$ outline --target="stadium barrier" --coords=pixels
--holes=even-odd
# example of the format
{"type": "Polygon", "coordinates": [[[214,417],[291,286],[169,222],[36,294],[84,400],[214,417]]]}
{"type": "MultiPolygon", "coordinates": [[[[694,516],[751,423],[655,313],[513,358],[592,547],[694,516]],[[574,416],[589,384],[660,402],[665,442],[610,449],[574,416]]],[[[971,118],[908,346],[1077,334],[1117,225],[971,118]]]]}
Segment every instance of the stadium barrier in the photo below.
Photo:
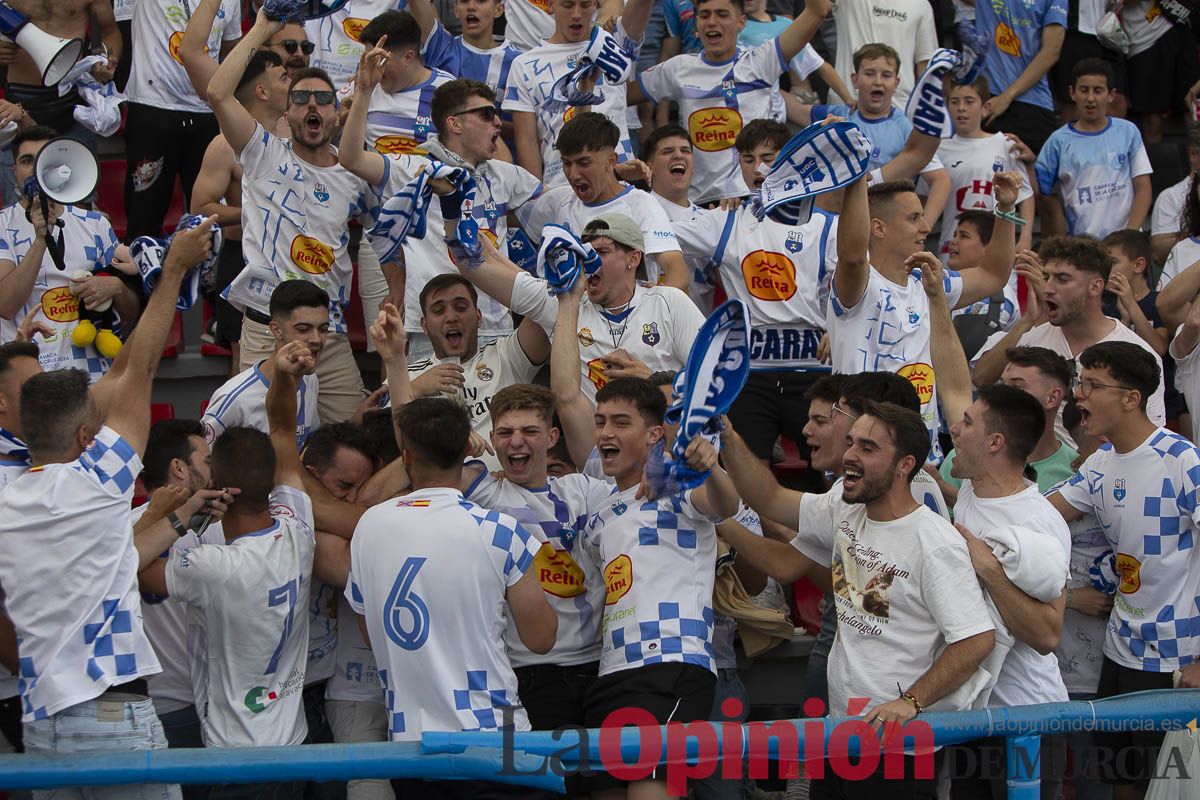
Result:
{"type": "MultiPolygon", "coordinates": [[[[569,769],[585,755],[593,769],[617,751],[624,763],[635,764],[642,755],[643,734],[658,748],[658,763],[669,767],[695,761],[703,736],[689,735],[680,748],[667,727],[644,729],[629,727],[619,731],[501,732],[433,732],[424,734],[421,742],[317,745],[234,749],[188,749],[48,755],[0,755],[0,788],[13,790],[144,783],[217,784],[299,780],[324,782],[364,778],[403,778],[488,780],[562,792],[562,775],[546,767],[546,759],[574,751],[575,759],[562,762],[569,769]]],[[[1001,736],[1008,740],[1008,797],[1012,800],[1033,800],[1039,796],[1038,735],[1083,731],[1177,730],[1188,726],[1195,731],[1200,710],[1200,690],[1165,690],[1136,693],[1102,700],[923,714],[918,718],[930,728],[937,746],[957,744],[984,737],[1001,736]]],[[[779,721],[795,732],[797,760],[804,760],[806,737],[824,733],[823,748],[841,724],[862,725],[852,717],[779,721]]],[[[724,723],[698,723],[711,729],[720,748],[722,733],[735,736],[743,758],[748,758],[752,727],[724,723]]],[[[775,761],[780,755],[778,735],[767,744],[767,757],[775,761]]],[[[846,754],[857,755],[857,739],[849,738],[846,754]]]]}

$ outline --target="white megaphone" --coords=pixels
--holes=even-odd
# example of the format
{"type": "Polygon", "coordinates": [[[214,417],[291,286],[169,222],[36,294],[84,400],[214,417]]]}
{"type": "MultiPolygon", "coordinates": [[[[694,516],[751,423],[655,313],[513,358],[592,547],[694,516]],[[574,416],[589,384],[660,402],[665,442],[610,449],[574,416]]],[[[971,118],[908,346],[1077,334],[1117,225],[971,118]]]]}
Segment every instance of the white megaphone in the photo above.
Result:
{"type": "MultiPolygon", "coordinates": [[[[92,195],[98,183],[99,166],[95,156],[89,148],[78,140],[68,137],[59,137],[46,143],[39,152],[35,161],[34,174],[27,179],[21,190],[31,202],[38,202],[44,219],[50,219],[49,205],[51,201],[64,205],[72,205],[82,202],[92,195]]],[[[59,270],[65,270],[62,239],[61,234],[55,236],[55,230],[46,230],[45,239],[48,252],[53,262],[59,270]]],[[[62,228],[62,221],[58,220],[57,228],[62,228]]]]}
{"type": "Polygon", "coordinates": [[[0,1],[0,33],[14,42],[30,55],[41,72],[43,84],[48,87],[56,86],[77,62],[82,54],[84,46],[82,38],[66,39],[47,33],[31,23],[28,17],[14,9],[6,2],[0,1]]]}

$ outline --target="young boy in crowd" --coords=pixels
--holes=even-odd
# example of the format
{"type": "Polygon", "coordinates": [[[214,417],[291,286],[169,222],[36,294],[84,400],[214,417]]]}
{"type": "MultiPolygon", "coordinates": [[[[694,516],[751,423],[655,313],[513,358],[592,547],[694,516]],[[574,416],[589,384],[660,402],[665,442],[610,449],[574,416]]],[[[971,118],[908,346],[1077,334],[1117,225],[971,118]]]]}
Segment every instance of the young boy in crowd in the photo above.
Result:
{"type": "Polygon", "coordinates": [[[1066,214],[1069,235],[1085,235],[1101,238],[1118,229],[1140,229],[1149,211],[1151,203],[1151,166],[1137,126],[1127,121],[1108,117],[1108,108],[1113,99],[1115,78],[1112,66],[1099,58],[1081,60],[1074,69],[1071,96],[1077,111],[1077,120],[1054,131],[1039,154],[1035,165],[1039,191],[1049,196],[1056,186],[1066,214]]]}
{"type": "Polygon", "coordinates": [[[1117,230],[1105,237],[1103,243],[1114,261],[1106,288],[1113,298],[1106,298],[1103,307],[1108,316],[1116,317],[1131,328],[1161,356],[1165,357],[1171,334],[1163,324],[1156,307],[1157,292],[1150,285],[1152,261],[1150,238],[1141,230],[1117,230]]]}
{"type": "Polygon", "coordinates": [[[969,85],[950,84],[946,97],[947,106],[954,118],[955,136],[941,141],[937,152],[938,158],[947,170],[950,183],[950,197],[942,214],[938,253],[946,264],[950,243],[956,232],[955,220],[966,211],[975,210],[991,213],[994,207],[992,176],[996,171],[1014,171],[1021,177],[1017,211],[1027,224],[1019,228],[1017,250],[1029,249],[1032,245],[1035,204],[1029,170],[1019,160],[1011,142],[1003,133],[988,133],[982,129],[983,107],[990,95],[990,88],[986,78],[981,76],[969,85]]]}

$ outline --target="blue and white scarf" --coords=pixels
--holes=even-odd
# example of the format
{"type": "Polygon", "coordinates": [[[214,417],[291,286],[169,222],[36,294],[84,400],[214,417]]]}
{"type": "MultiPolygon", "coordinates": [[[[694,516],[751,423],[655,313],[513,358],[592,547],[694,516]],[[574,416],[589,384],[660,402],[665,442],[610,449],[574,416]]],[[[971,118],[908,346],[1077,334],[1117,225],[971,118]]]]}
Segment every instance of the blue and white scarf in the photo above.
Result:
{"type": "Polygon", "coordinates": [[[269,19],[303,24],[307,20],[320,18],[336,12],[347,4],[349,0],[264,0],[262,6],[269,19]]]}
{"type": "Polygon", "coordinates": [[[697,334],[683,370],[677,374],[674,386],[675,400],[666,412],[665,422],[679,425],[669,456],[661,448],[652,453],[646,468],[652,493],[655,497],[674,494],[701,485],[708,476],[709,472],[698,472],[687,467],[685,453],[694,437],[703,436],[719,449],[720,417],[727,413],[748,379],[750,364],[750,324],[748,310],[740,300],[730,299],[709,316],[697,334]]]}
{"type": "Polygon", "coordinates": [[[575,66],[554,83],[548,96],[541,105],[550,114],[560,114],[570,106],[587,106],[601,104],[604,99],[602,94],[583,91],[580,87],[581,82],[593,68],[599,69],[607,83],[615,86],[626,82],[633,77],[638,53],[632,53],[620,44],[614,36],[600,26],[593,26],[587,47],[579,57],[575,66]]]}
{"type": "Polygon", "coordinates": [[[410,236],[421,239],[425,238],[428,210],[433,194],[430,181],[438,178],[447,180],[454,185],[460,195],[469,180],[473,191],[473,180],[469,170],[464,167],[453,167],[438,161],[431,160],[431,168],[422,171],[398,192],[382,204],[373,226],[367,233],[381,263],[394,262],[405,240],[410,236]]]}
{"type": "MultiPolygon", "coordinates": [[[[163,262],[176,235],[183,231],[197,227],[206,219],[198,215],[184,215],[179,221],[174,232],[165,239],[143,236],[135,238],[130,245],[131,259],[141,274],[145,293],[151,295],[160,276],[163,262]]],[[[180,310],[188,310],[201,298],[202,286],[209,282],[218,261],[223,238],[219,225],[212,224],[211,229],[211,246],[208,256],[196,267],[189,271],[182,284],[176,306],[180,310]]]]}
{"type": "Polygon", "coordinates": [[[584,243],[566,226],[550,224],[543,227],[542,243],[538,253],[538,273],[546,280],[551,295],[569,292],[581,275],[590,276],[600,269],[601,258],[589,243],[584,243]]]}
{"type": "Polygon", "coordinates": [[[918,80],[907,102],[905,112],[916,130],[927,135],[945,139],[954,136],[954,125],[946,103],[944,91],[944,77],[951,72],[955,82],[963,86],[973,82],[980,72],[987,49],[987,40],[972,35],[964,41],[964,48],[962,52],[944,48],[936,51],[930,59],[927,68],[918,80]]]}
{"type": "Polygon", "coordinates": [[[817,195],[837,190],[853,182],[866,173],[872,145],[855,123],[843,121],[826,124],[813,124],[802,130],[784,146],[767,173],[760,191],[752,206],[755,217],[761,220],[765,214],[778,222],[792,226],[805,224],[810,219],[814,199],[817,195]]]}
{"type": "Polygon", "coordinates": [[[21,460],[27,465],[31,463],[30,455],[27,445],[13,434],[5,429],[0,428],[0,454],[21,460]]]}

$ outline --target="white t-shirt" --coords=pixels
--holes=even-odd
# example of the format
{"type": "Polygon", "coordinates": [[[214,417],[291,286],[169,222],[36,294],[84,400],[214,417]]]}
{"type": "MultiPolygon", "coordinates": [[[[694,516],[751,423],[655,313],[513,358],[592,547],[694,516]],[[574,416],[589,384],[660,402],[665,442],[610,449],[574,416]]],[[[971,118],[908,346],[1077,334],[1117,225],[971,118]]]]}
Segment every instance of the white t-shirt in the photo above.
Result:
{"type": "MultiPolygon", "coordinates": [[[[513,333],[490,342],[479,348],[474,356],[464,362],[456,358],[440,359],[434,356],[409,364],[409,379],[416,379],[441,363],[460,363],[464,371],[464,385],[462,391],[450,397],[465,405],[471,421],[472,429],[489,442],[492,425],[490,407],[494,394],[507,386],[532,382],[542,365],[532,363],[519,343],[517,334],[513,333]]],[[[501,470],[500,463],[494,455],[485,452],[483,460],[489,470],[501,470]]]]}
{"type": "Polygon", "coordinates": [[[847,86],[852,86],[853,53],[865,44],[881,42],[889,44],[897,50],[900,58],[899,72],[900,82],[893,98],[893,106],[903,110],[915,83],[915,65],[930,58],[938,48],[937,33],[931,5],[923,0],[894,0],[884,3],[877,0],[843,0],[836,4],[834,10],[837,32],[835,69],[847,86]]]}
{"type": "MultiPolygon", "coordinates": [[[[1067,608],[1064,613],[1063,627],[1055,653],[1064,683],[1070,694],[1096,694],[1103,660],[1103,649],[1107,620],[1067,608]]],[[[1085,512],[1083,516],[1069,524],[1072,540],[1068,589],[1095,588],[1088,571],[1098,557],[1112,550],[1103,529],[1093,513],[1085,512]]]]}
{"type": "MultiPolygon", "coordinates": [[[[827,321],[830,338],[833,372],[845,374],[882,370],[895,371],[913,384],[922,403],[921,414],[930,432],[932,447],[929,460],[939,464],[942,456],[937,434],[940,424],[936,393],[936,377],[931,363],[930,346],[929,303],[918,274],[909,274],[904,285],[894,284],[871,265],[864,294],[853,307],[845,307],[837,296],[836,280],[831,290],[827,321]]],[[[963,287],[961,274],[947,269],[944,274],[945,291],[951,308],[958,306],[963,287]]]]}
{"type": "MultiPolygon", "coordinates": [[[[678,371],[685,365],[693,343],[705,318],[683,291],[667,286],[646,286],[637,284],[628,309],[620,314],[612,314],[599,308],[584,298],[580,305],[578,338],[583,379],[580,387],[594,404],[596,391],[606,383],[602,361],[604,356],[617,349],[624,349],[653,371],[665,370],[678,371]]],[[[530,317],[548,331],[552,331],[556,318],[558,301],[548,295],[545,281],[524,273],[517,276],[513,291],[513,311],[530,317]]]]}
{"type": "Polygon", "coordinates": [[[505,3],[504,15],[506,19],[505,37],[507,41],[523,51],[529,51],[541,45],[554,34],[555,24],[548,0],[512,0],[505,3]]]}
{"type": "Polygon", "coordinates": [[[601,676],[653,664],[669,662],[693,664],[715,672],[712,647],[713,623],[712,595],[715,576],[716,544],[715,520],[704,516],[692,503],[690,491],[652,501],[636,500],[637,486],[615,491],[591,516],[584,531],[584,544],[602,566],[606,590],[602,626],[601,676]]]}
{"type": "MultiPolygon", "coordinates": [[[[974,493],[972,481],[968,480],[962,484],[954,510],[955,520],[977,535],[1008,525],[1019,525],[1033,532],[1054,537],[1063,547],[1062,571],[1064,587],[1067,581],[1071,536],[1068,527],[1060,513],[1043,497],[1036,483],[1028,483],[1024,490],[1006,497],[980,498],[974,493]]],[[[1028,644],[1017,639],[1005,659],[990,698],[989,705],[1005,707],[1064,701],[1069,698],[1054,654],[1041,655],[1028,644]]]]}
{"type": "Polygon", "coordinates": [[[1182,217],[1192,179],[1190,175],[1178,183],[1160,192],[1154,203],[1151,221],[1151,236],[1180,233],[1182,223],[1182,217]]]}
{"type": "Polygon", "coordinates": [[[586,225],[601,215],[616,213],[624,214],[643,228],[646,280],[653,284],[658,282],[661,270],[656,259],[657,253],[681,252],[671,221],[662,207],[649,193],[631,186],[626,187],[612,199],[596,203],[584,203],[570,186],[558,186],[549,189],[532,201],[516,209],[518,220],[536,247],[541,244],[543,227],[548,224],[564,225],[577,235],[581,235],[586,225]]]}
{"type": "MultiPolygon", "coordinates": [[[[111,364],[111,360],[103,356],[92,346],[82,348],[72,345],[71,336],[79,320],[79,302],[69,289],[72,271],[81,270],[91,273],[109,269],[118,240],[110,223],[99,213],[75,206],[66,206],[61,218],[65,226],[59,230],[63,238],[65,271],[60,271],[46,252],[34,281],[32,294],[11,320],[0,318],[0,342],[15,341],[17,330],[28,314],[41,310],[38,320],[53,330],[50,336],[38,335],[39,361],[45,371],[77,367],[87,372],[92,383],[101,378],[111,364]]],[[[19,264],[32,245],[34,234],[32,224],[25,218],[25,210],[19,203],[0,210],[0,258],[19,264]]]]}
{"type": "Polygon", "coordinates": [[[330,333],[346,333],[344,310],[350,294],[352,276],[347,221],[369,210],[364,182],[339,166],[317,167],[294,155],[289,140],[279,138],[256,124],[254,133],[236,160],[243,167],[242,250],[246,265],[222,295],[238,309],[252,308],[267,315],[270,297],[277,283],[290,279],[305,279],[324,289],[330,297],[330,333]]]}
{"type": "Polygon", "coordinates": [[[1197,261],[1200,261],[1200,238],[1190,236],[1180,240],[1173,246],[1163,267],[1156,290],[1161,293],[1166,286],[1176,277],[1197,261]]]}
{"type": "Polygon", "coordinates": [[[188,635],[192,681],[207,747],[240,747],[301,744],[308,732],[302,698],[308,642],[308,603],[315,542],[311,501],[303,491],[282,484],[274,489],[269,500],[273,525],[223,544],[200,546],[170,553],[166,570],[168,594],[188,604],[188,635]]]}
{"type": "Polygon", "coordinates": [[[1104,654],[1118,664],[1144,672],[1170,673],[1200,657],[1200,631],[1194,624],[1189,631],[1181,621],[1193,617],[1200,599],[1200,563],[1195,547],[1200,511],[1195,502],[1200,476],[1200,449],[1180,435],[1158,427],[1138,448],[1120,455],[1106,442],[1084,462],[1078,473],[1056,490],[1075,509],[1094,512],[1116,554],[1116,570],[1120,580],[1106,631],[1104,654]]]}
{"type": "MultiPolygon", "coordinates": [[[[266,396],[271,384],[260,368],[264,362],[260,361],[227,381],[213,393],[202,416],[206,440],[210,446],[228,427],[239,426],[251,427],[269,434],[266,406],[266,396]]],[[[304,375],[298,383],[296,433],[298,447],[302,447],[306,440],[320,425],[317,402],[319,383],[316,374],[304,375]]]]}
{"type": "MultiPolygon", "coordinates": [[[[189,672],[189,655],[187,645],[187,605],[179,599],[152,594],[142,591],[141,596],[145,633],[160,661],[162,671],[148,680],[148,690],[156,711],[160,715],[180,710],[196,704],[189,672]]],[[[199,536],[192,530],[172,544],[164,559],[171,553],[186,550],[201,544],[224,544],[221,522],[213,523],[199,536]]],[[[148,504],[133,508],[131,522],[136,525],[148,508],[148,504]]]]}
{"type": "MultiPolygon", "coordinates": [[[[690,274],[688,293],[699,309],[706,315],[713,311],[716,277],[709,262],[711,254],[700,257],[687,256],[686,252],[684,258],[690,274]]],[[[678,224],[706,212],[690,201],[688,206],[680,206],[656,193],[652,193],[652,197],[657,201],[667,215],[673,229],[678,230],[678,224]]],[[[682,250],[685,244],[676,235],[682,250]]]]}
{"type": "MultiPolygon", "coordinates": [[[[434,69],[426,80],[421,83],[390,93],[377,86],[372,94],[366,122],[366,145],[383,154],[425,155],[421,146],[435,129],[431,114],[432,97],[437,87],[452,80],[456,77],[441,70],[434,69]]],[[[354,84],[352,80],[339,91],[340,101],[354,97],[354,84]]]]}
{"type": "MultiPolygon", "coordinates": [[[[132,49],[131,71],[125,92],[129,101],[161,109],[210,114],[211,110],[197,95],[179,58],[178,51],[192,12],[192,6],[173,0],[136,0],[132,13],[132,38],[137,44],[132,49]]],[[[207,41],[206,54],[216,62],[223,43],[241,39],[242,3],[238,0],[222,0],[207,41]]],[[[164,163],[160,160],[129,165],[131,169],[158,177],[164,163]]]]}
{"type": "Polygon", "coordinates": [[[22,722],[45,719],[66,708],[97,697],[110,687],[160,672],[159,662],[144,632],[141,604],[137,586],[138,556],[132,538],[131,503],[142,460],[130,443],[108,426],[102,427],[88,449],[74,461],[33,467],[9,484],[0,497],[0,584],[5,590],[5,607],[20,643],[22,722]]]}
{"type": "Polygon", "coordinates": [[[829,281],[837,262],[836,243],[837,217],[816,209],[807,224],[791,227],[767,218],[757,221],[748,204],[733,211],[703,212],[692,219],[676,223],[676,235],[689,258],[721,258],[718,267],[722,285],[729,297],[741,300],[748,308],[751,325],[751,369],[772,370],[818,367],[817,349],[825,328],[829,281]],[[722,243],[731,214],[734,219],[722,252],[722,243]]]}
{"type": "Polygon", "coordinates": [[[309,621],[309,631],[307,657],[305,673],[305,686],[312,685],[328,679],[332,676],[336,665],[336,649],[339,632],[337,605],[341,593],[338,588],[314,578],[310,588],[309,602],[306,609],[309,621]]]}
{"type": "Polygon", "coordinates": [[[326,686],[325,696],[327,700],[366,702],[383,704],[384,695],[374,654],[370,646],[363,639],[355,614],[344,594],[339,593],[337,617],[341,622],[336,640],[335,669],[326,686]]]}
{"type": "MultiPolygon", "coordinates": [[[[4,666],[0,664],[0,700],[16,697],[19,693],[17,676],[12,673],[4,666]]],[[[15,480],[27,470],[27,465],[13,462],[0,461],[0,491],[11,482],[15,480]]],[[[2,587],[0,587],[0,606],[3,605],[4,595],[2,587]]]]}
{"type": "MultiPolygon", "coordinates": [[[[1021,337],[1018,346],[1030,346],[1045,347],[1075,363],[1076,374],[1080,374],[1082,367],[1060,328],[1045,322],[1035,327],[1021,337]]],[[[1153,355],[1159,367],[1161,376],[1162,364],[1161,359],[1138,334],[1118,321],[1113,319],[1113,330],[1098,341],[1122,341],[1136,344],[1153,355]]],[[[1160,425],[1165,424],[1164,386],[1160,377],[1159,386],[1148,401],[1147,414],[1152,421],[1160,425]]],[[[1057,435],[1060,440],[1074,446],[1074,441],[1062,422],[1062,408],[1060,407],[1055,426],[1057,435]]],[[[989,349],[986,342],[983,351],[989,349]]]]}
{"type": "MultiPolygon", "coordinates": [[[[542,42],[514,60],[510,69],[508,85],[502,106],[505,112],[532,112],[536,118],[543,168],[542,180],[547,187],[566,184],[555,143],[564,124],[577,113],[576,107],[568,107],[565,112],[551,113],[545,109],[545,102],[549,97],[554,84],[574,67],[577,59],[587,47],[587,42],[555,44],[542,42]]],[[[591,111],[602,113],[618,126],[620,133],[617,153],[619,162],[632,158],[632,148],[626,114],[627,104],[625,82],[614,86],[601,76],[593,91],[604,98],[602,102],[590,107],[591,111]]],[[[620,46],[632,52],[641,45],[626,34],[619,19],[615,36],[620,46]]],[[[510,41],[520,48],[523,44],[509,35],[510,41]]]]}
{"type": "MultiPolygon", "coordinates": [[[[1176,362],[1175,386],[1182,393],[1189,408],[1200,408],[1200,344],[1190,352],[1182,356],[1178,355],[1177,338],[1172,340],[1168,353],[1176,362]]],[[[1200,414],[1192,414],[1192,441],[1200,441],[1200,414]]]]}
{"type": "MultiPolygon", "coordinates": [[[[472,212],[481,232],[501,248],[508,234],[507,212],[526,203],[540,192],[541,183],[522,167],[491,159],[474,170],[477,186],[472,212]]],[[[408,333],[422,333],[420,293],[428,281],[440,274],[458,274],[445,243],[443,218],[440,204],[435,197],[428,207],[425,238],[408,237],[402,246],[406,269],[405,282],[404,317],[408,333]]],[[[374,196],[382,203],[403,189],[415,176],[418,169],[429,162],[423,158],[394,154],[388,158],[384,179],[378,187],[373,187],[374,196]]],[[[508,307],[481,291],[478,295],[478,306],[483,318],[479,333],[486,336],[502,336],[513,332],[512,317],[508,307]]]]}
{"type": "Polygon", "coordinates": [[[938,253],[945,261],[948,257],[948,244],[953,235],[958,215],[967,210],[994,211],[992,176],[996,171],[1014,171],[1019,175],[1020,183],[1017,199],[1018,204],[1033,196],[1032,188],[1024,165],[1014,155],[1010,143],[1001,132],[980,138],[965,138],[958,135],[941,141],[937,155],[948,173],[951,183],[951,194],[943,210],[938,253]]]}
{"type": "Polygon", "coordinates": [[[1160,5],[1154,0],[1134,0],[1124,5],[1121,16],[1122,26],[1125,30],[1129,40],[1129,51],[1126,57],[1131,58],[1151,48],[1157,40],[1161,37],[1172,27],[1172,23],[1162,14],[1160,5]]]}
{"type": "Polygon", "coordinates": [[[306,36],[316,45],[309,59],[310,66],[324,69],[334,83],[335,88],[340,89],[353,80],[364,48],[359,38],[363,28],[378,15],[389,10],[406,10],[408,0],[349,0],[344,6],[332,14],[304,22],[306,36]]]}
{"type": "Polygon", "coordinates": [[[740,171],[735,141],[745,123],[751,120],[772,118],[772,99],[779,94],[779,78],[787,69],[777,37],[752,49],[739,49],[735,56],[724,62],[709,62],[703,54],[680,54],[641,73],[637,80],[647,98],[654,103],[676,100],[679,104],[680,121],[689,133],[693,148],[694,173],[690,193],[693,201],[702,204],[721,198],[743,196],[748,192],[740,171]]]}
{"type": "Polygon", "coordinates": [[[582,542],[583,529],[590,515],[601,507],[613,492],[612,484],[579,474],[572,474],[552,479],[541,488],[526,488],[492,474],[482,462],[469,462],[469,466],[484,467],[483,471],[466,493],[468,499],[484,507],[513,516],[540,544],[533,565],[547,600],[558,616],[558,633],[554,648],[545,655],[534,654],[523,645],[511,619],[506,636],[509,658],[514,668],[538,664],[576,665],[597,661],[600,657],[600,620],[604,610],[605,584],[599,565],[582,542]]]}
{"type": "Polygon", "coordinates": [[[394,741],[415,741],[423,731],[494,730],[509,723],[516,730],[529,730],[529,721],[518,697],[517,682],[505,649],[506,593],[533,565],[540,543],[512,517],[471,504],[455,489],[430,487],[375,506],[362,515],[351,542],[351,566],[346,595],[356,613],[365,616],[390,718],[390,738],[394,741]]]}
{"type": "MultiPolygon", "coordinates": [[[[845,714],[851,698],[868,698],[871,705],[897,698],[897,684],[906,689],[930,669],[945,646],[994,629],[963,538],[948,522],[922,504],[910,514],[889,523],[869,520],[865,505],[844,503],[840,491],[804,495],[801,501],[798,534],[791,544],[805,556],[831,569],[839,625],[828,663],[830,714],[845,714]]],[[[931,706],[929,710],[961,710],[968,707],[976,694],[972,679],[931,706]]]]}

